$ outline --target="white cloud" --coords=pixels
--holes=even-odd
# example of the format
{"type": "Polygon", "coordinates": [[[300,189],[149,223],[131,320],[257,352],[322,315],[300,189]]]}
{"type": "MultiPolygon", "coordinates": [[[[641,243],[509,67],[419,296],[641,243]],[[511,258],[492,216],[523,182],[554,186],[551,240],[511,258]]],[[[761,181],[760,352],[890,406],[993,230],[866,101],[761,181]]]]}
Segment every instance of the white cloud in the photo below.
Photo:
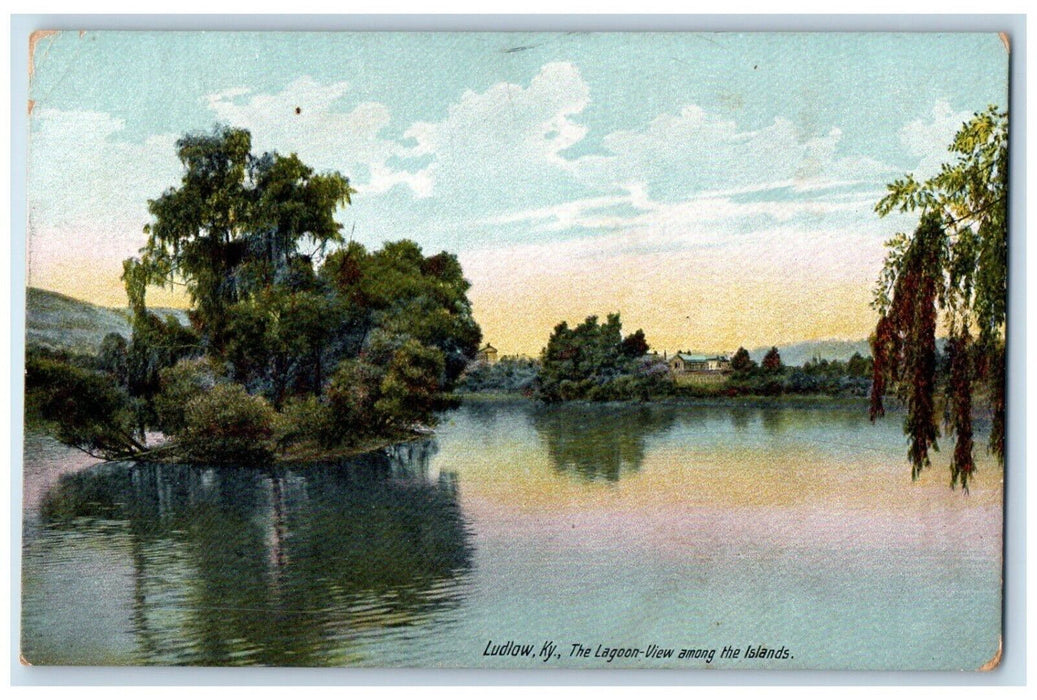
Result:
{"type": "Polygon", "coordinates": [[[669,220],[682,214],[713,222],[761,217],[780,222],[803,216],[816,219],[830,213],[862,209],[862,187],[871,199],[875,185],[895,172],[868,158],[839,156],[842,131],[834,125],[821,134],[805,134],[792,121],[779,117],[762,129],[748,130],[692,104],[673,114],[662,114],[639,129],[611,132],[600,141],[609,154],[567,159],[562,153],[585,139],[589,129],[577,120],[591,101],[590,90],[575,64],[559,62],[545,64],[527,85],[500,81],[479,92],[468,90],[447,107],[443,120],[412,123],[399,141],[382,136],[392,117],[384,105],[368,101],[343,112],[339,107],[351,88],[347,82],[320,84],[305,75],[275,94],[255,94],[242,87],[207,96],[206,102],[219,120],[251,129],[255,150],[293,151],[319,169],[337,169],[347,174],[363,195],[381,194],[400,184],[418,198],[435,196],[439,224],[479,228],[529,221],[539,233],[553,234],[576,227],[614,230],[659,215],[664,202],[669,220]],[[399,159],[426,159],[428,164],[414,172],[399,168],[399,159]],[[760,193],[760,202],[738,202],[734,195],[760,193]],[[539,207],[520,209],[527,202],[542,202],[539,207]],[[767,190],[786,189],[768,196],[767,190]]]}
{"type": "Polygon", "coordinates": [[[910,155],[918,159],[918,166],[912,170],[917,180],[924,180],[938,173],[941,165],[949,160],[948,147],[961,126],[973,116],[969,111],[955,112],[948,102],[941,100],[935,103],[929,119],[918,119],[907,124],[900,130],[899,137],[901,143],[910,155]]]}
{"type": "Polygon", "coordinates": [[[895,220],[848,215],[832,217],[819,221],[802,218],[760,226],[746,232],[691,216],[684,205],[665,205],[639,219],[592,237],[561,239],[544,238],[537,241],[461,251],[461,259],[471,279],[485,285],[503,285],[502,270],[526,270],[525,274],[564,277],[582,269],[627,269],[647,274],[654,269],[708,264],[711,273],[733,281],[786,282],[792,286],[807,286],[821,279],[858,283],[868,290],[885,254],[883,243],[897,228],[895,220]]]}
{"type": "Polygon", "coordinates": [[[638,129],[611,132],[601,140],[608,154],[581,157],[565,165],[589,194],[556,204],[535,206],[481,219],[478,223],[487,233],[486,244],[494,243],[493,230],[508,225],[519,239],[544,248],[541,255],[608,257],[723,248],[741,260],[765,253],[770,260],[785,260],[793,267],[826,251],[836,268],[843,269],[866,257],[881,261],[882,242],[891,232],[894,220],[879,221],[872,210],[882,194],[883,183],[898,171],[873,159],[840,153],[843,131],[834,125],[819,134],[805,134],[790,120],[778,117],[762,129],[746,130],[693,104],[674,114],[662,114],[638,129]],[[830,251],[834,240],[853,243],[830,251]]]}
{"type": "Polygon", "coordinates": [[[733,198],[739,194],[767,191],[755,188],[727,191],[706,192],[679,202],[659,202],[648,199],[640,185],[628,185],[626,195],[579,199],[557,205],[513,212],[483,220],[482,225],[495,225],[528,222],[538,231],[565,231],[573,228],[596,229],[614,229],[624,227],[653,226],[665,220],[684,220],[701,224],[727,224],[729,228],[737,228],[741,223],[762,217],[778,223],[801,219],[816,220],[835,215],[868,214],[880,193],[869,191],[842,192],[818,198],[780,199],[764,199],[752,201],[739,201],[733,198]],[[631,209],[625,214],[602,215],[600,211],[625,205],[631,209]]]}
{"type": "MultiPolygon", "coordinates": [[[[562,154],[588,137],[588,127],[578,121],[592,97],[576,65],[550,62],[525,84],[498,82],[481,92],[467,91],[447,107],[443,120],[413,123],[398,140],[385,136],[393,117],[386,106],[373,101],[344,107],[351,91],[348,82],[321,84],[304,75],[272,95],[237,86],[203,98],[217,120],[250,129],[254,151],[294,152],[314,168],[341,170],[362,193],[368,219],[376,225],[390,217],[413,222],[423,232],[452,229],[466,232],[460,245],[470,250],[500,246],[502,231],[512,240],[546,244],[595,230],[586,246],[554,250],[559,254],[627,255],[631,252],[729,246],[750,255],[756,245],[773,257],[819,252],[804,237],[831,244],[837,231],[860,230],[859,239],[879,243],[890,222],[877,223],[871,209],[892,170],[871,159],[841,154],[843,134],[836,124],[819,133],[806,133],[781,116],[762,128],[750,131],[694,105],[656,117],[639,128],[611,132],[600,140],[607,154],[568,159],[562,154]],[[409,170],[399,165],[409,158],[426,162],[409,170]],[[396,188],[395,196],[374,197],[396,188]]],[[[158,135],[136,144],[121,140],[124,122],[108,114],[40,109],[33,116],[30,206],[38,241],[56,247],[76,229],[122,258],[141,245],[140,226],[147,221],[146,201],[178,181],[181,167],[174,156],[175,134],[158,135]]],[[[900,134],[904,147],[918,159],[940,154],[962,118],[940,102],[929,119],[910,122],[900,134]]]]}
{"type": "Polygon", "coordinates": [[[828,185],[837,181],[865,182],[890,172],[885,166],[869,158],[838,156],[838,149],[843,131],[834,126],[822,134],[806,134],[789,119],[777,116],[770,125],[757,130],[741,131],[735,122],[713,115],[696,105],[687,105],[677,114],[661,114],[641,129],[613,132],[602,140],[610,155],[583,157],[576,163],[577,172],[587,181],[602,184],[617,179],[624,181],[639,179],[647,183],[650,190],[662,190],[670,199],[679,199],[708,189],[753,188],[786,181],[798,189],[828,185]]]}
{"type": "Polygon", "coordinates": [[[31,118],[28,193],[30,222],[38,228],[61,227],[67,229],[100,229],[125,241],[136,241],[133,252],[140,244],[141,227],[148,221],[147,200],[156,197],[179,180],[180,165],[175,156],[175,134],[162,134],[149,137],[142,142],[132,142],[121,138],[125,127],[123,120],[104,113],[41,108],[34,111],[31,118]]]}
{"type": "Polygon", "coordinates": [[[386,105],[374,102],[360,103],[348,112],[336,108],[336,103],[349,92],[348,82],[321,84],[303,75],[275,94],[254,93],[246,88],[233,88],[206,96],[206,103],[219,121],[248,129],[252,135],[254,151],[296,152],[304,162],[318,170],[338,170],[349,177],[354,187],[362,193],[381,194],[398,185],[408,186],[417,197],[429,196],[432,183],[426,173],[394,169],[387,163],[392,157],[403,154],[405,150],[397,142],[380,136],[392,118],[386,105]]]}
{"type": "Polygon", "coordinates": [[[217,120],[251,130],[254,150],[294,152],[316,169],[337,169],[347,175],[362,194],[382,194],[397,185],[407,186],[415,197],[437,196],[445,208],[466,207],[477,201],[484,212],[490,210],[511,192],[520,200],[532,190],[551,191],[572,165],[559,154],[584,138],[587,128],[572,119],[589,104],[589,89],[576,67],[568,63],[548,63],[525,86],[501,81],[481,92],[467,91],[448,107],[444,120],[416,122],[408,127],[399,141],[383,135],[392,118],[386,105],[368,101],[343,112],[341,104],[351,91],[348,82],[320,84],[308,76],[300,77],[275,94],[255,94],[247,88],[231,88],[204,98],[217,120]],[[412,171],[401,168],[397,159],[429,159],[429,164],[412,171]]]}
{"type": "Polygon", "coordinates": [[[432,155],[434,160],[427,170],[437,192],[442,192],[447,200],[488,205],[521,192],[548,190],[572,165],[560,153],[581,141],[588,129],[573,119],[590,103],[589,88],[574,65],[567,63],[550,63],[543,66],[527,87],[510,83],[496,83],[483,92],[466,91],[457,102],[450,105],[445,118],[437,122],[417,122],[405,131],[404,139],[414,144],[409,153],[414,156],[432,155]]]}
{"type": "Polygon", "coordinates": [[[561,204],[512,212],[491,217],[480,222],[485,225],[495,225],[528,222],[552,222],[550,228],[558,230],[576,226],[587,227],[586,217],[588,212],[624,205],[628,205],[640,208],[651,208],[653,205],[643,198],[643,194],[640,186],[632,186],[628,194],[624,195],[578,199],[561,204]]]}

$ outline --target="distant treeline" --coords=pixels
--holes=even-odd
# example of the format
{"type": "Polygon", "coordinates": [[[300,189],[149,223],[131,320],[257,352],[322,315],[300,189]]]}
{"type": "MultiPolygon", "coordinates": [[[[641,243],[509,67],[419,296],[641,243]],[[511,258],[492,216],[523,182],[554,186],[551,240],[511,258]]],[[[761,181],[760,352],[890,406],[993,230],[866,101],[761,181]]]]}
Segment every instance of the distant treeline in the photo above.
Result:
{"type": "MultiPolygon", "coordinates": [[[[594,315],[572,329],[564,322],[556,326],[539,358],[505,357],[495,363],[473,362],[458,381],[459,393],[489,392],[514,393],[548,402],[576,400],[601,401],[655,400],[676,397],[700,398],[748,396],[814,395],[846,397],[867,397],[870,391],[873,366],[871,358],[855,353],[846,361],[815,358],[798,367],[787,366],[782,362],[779,348],[773,347],[757,364],[743,347],[731,357],[731,370],[717,373],[673,373],[662,354],[653,353],[642,330],[623,336],[620,314],[608,314],[603,323],[594,315]]],[[[946,369],[946,359],[939,365],[946,369]]]]}
{"type": "Polygon", "coordinates": [[[738,396],[751,395],[764,396],[821,394],[830,396],[867,397],[871,386],[872,360],[856,353],[846,361],[815,358],[798,367],[787,366],[782,362],[779,349],[773,346],[759,365],[750,359],[743,347],[732,357],[732,370],[722,383],[710,385],[692,385],[678,387],[678,392],[684,395],[700,396],[717,395],[738,396]]]}

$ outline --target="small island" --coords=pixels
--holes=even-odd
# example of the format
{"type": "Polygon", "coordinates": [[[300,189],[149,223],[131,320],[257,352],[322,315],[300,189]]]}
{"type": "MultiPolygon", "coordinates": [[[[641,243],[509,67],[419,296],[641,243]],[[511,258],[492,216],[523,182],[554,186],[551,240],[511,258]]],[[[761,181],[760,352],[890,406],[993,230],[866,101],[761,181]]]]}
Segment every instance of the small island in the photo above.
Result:
{"type": "Polygon", "coordinates": [[[188,134],[176,143],[183,170],[181,184],[148,203],[152,218],[140,256],[124,261],[123,279],[129,301],[132,336],[108,333],[95,356],[30,347],[26,359],[26,414],[28,422],[43,425],[62,442],[98,458],[249,463],[357,451],[427,432],[439,410],[451,404],[447,395],[480,346],[481,334],[466,295],[469,287],[455,255],[444,252],[427,257],[418,245],[405,239],[372,251],[345,239],[332,214],[354,194],[347,178],[337,173],[317,174],[294,155],[252,154],[249,131],[218,126],[212,133],[188,134]],[[173,314],[160,315],[147,308],[145,292],[152,285],[185,285],[191,301],[186,326],[173,314]]]}

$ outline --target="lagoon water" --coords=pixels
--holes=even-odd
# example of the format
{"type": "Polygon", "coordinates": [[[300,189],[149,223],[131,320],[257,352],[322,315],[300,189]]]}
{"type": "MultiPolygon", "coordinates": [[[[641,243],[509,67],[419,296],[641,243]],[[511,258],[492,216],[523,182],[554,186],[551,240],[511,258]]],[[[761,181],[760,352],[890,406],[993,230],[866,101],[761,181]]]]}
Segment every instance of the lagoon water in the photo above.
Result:
{"type": "Polygon", "coordinates": [[[948,488],[947,447],[921,479],[912,483],[898,416],[871,425],[863,407],[543,406],[520,402],[474,402],[446,415],[435,437],[335,463],[255,470],[225,466],[98,464],[39,435],[27,436],[25,454],[22,653],[33,664],[154,664],[456,667],[926,669],[977,669],[997,655],[1001,625],[1002,471],[978,446],[979,470],[969,496],[948,488]],[[558,653],[545,662],[537,656],[549,639],[558,653]],[[651,644],[674,655],[644,658],[651,644]],[[744,658],[762,645],[770,658],[744,658]],[[739,658],[721,658],[724,646],[739,650],[739,658]]]}

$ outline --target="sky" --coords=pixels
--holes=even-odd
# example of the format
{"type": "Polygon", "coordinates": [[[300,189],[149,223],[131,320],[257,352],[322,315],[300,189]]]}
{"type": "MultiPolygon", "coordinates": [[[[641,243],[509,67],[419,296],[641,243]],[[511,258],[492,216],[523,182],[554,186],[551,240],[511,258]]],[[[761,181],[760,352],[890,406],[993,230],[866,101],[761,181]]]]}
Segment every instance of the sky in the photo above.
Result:
{"type": "MultiPolygon", "coordinates": [[[[182,172],[174,147],[179,136],[225,124],[250,129],[254,151],[294,152],[317,171],[340,171],[358,192],[337,215],[345,236],[374,249],[386,241],[409,237],[431,255],[444,249],[457,255],[472,286],[469,295],[485,338],[503,354],[538,354],[556,323],[620,311],[626,333],[641,328],[656,349],[718,352],[812,340],[866,338],[877,319],[869,304],[889,236],[915,227],[911,216],[878,217],[873,210],[887,183],[909,171],[923,177],[936,173],[956,130],[975,112],[1007,103],[1008,53],[997,34],[564,33],[560,34],[66,32],[37,38],[30,63],[28,283],[102,305],[125,306],[120,263],[143,246],[148,200],[177,185],[182,172]]],[[[189,300],[169,290],[151,289],[148,304],[184,306],[189,300]]]]}

